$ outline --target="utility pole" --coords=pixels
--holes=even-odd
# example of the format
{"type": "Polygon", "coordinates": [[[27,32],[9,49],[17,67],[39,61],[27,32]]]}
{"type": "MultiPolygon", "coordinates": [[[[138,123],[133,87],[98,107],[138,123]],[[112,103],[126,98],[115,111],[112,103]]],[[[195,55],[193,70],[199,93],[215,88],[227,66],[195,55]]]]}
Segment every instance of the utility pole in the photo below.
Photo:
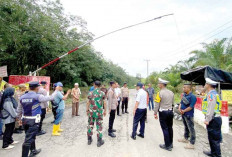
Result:
{"type": "Polygon", "coordinates": [[[147,60],[143,60],[147,62],[147,78],[149,75],[149,61],[151,60],[145,59],[147,60]]]}

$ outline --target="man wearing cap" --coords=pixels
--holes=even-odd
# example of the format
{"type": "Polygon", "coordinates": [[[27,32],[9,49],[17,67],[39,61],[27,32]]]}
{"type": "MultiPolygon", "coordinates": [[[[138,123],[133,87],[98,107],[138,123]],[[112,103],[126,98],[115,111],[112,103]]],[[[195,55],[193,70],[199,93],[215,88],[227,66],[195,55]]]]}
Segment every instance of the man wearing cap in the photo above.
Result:
{"type": "MultiPolygon", "coordinates": [[[[44,102],[42,102],[40,103],[41,109],[41,118],[38,131],[37,136],[39,136],[45,134],[47,133],[43,130],[42,129],[43,120],[44,120],[46,114],[46,110],[48,106],[48,101],[44,102]]],[[[39,89],[38,94],[43,94],[41,95],[47,96],[48,94],[48,93],[46,89],[47,82],[45,81],[41,81],[40,85],[41,83],[41,85],[39,89]]]]}
{"type": "Polygon", "coordinates": [[[78,112],[79,108],[79,104],[81,92],[79,86],[79,85],[80,84],[76,83],[75,82],[74,87],[71,92],[72,98],[72,116],[79,116],[78,112]]]}
{"type": "Polygon", "coordinates": [[[173,113],[174,97],[174,93],[166,88],[166,86],[168,83],[169,82],[160,78],[159,79],[158,86],[160,89],[160,90],[157,94],[155,101],[155,106],[154,113],[155,119],[158,119],[158,117],[157,115],[159,111],[159,118],[161,128],[163,132],[165,144],[159,144],[160,148],[170,151],[172,150],[173,146],[173,118],[174,114],[173,113]]]}
{"type": "Polygon", "coordinates": [[[137,128],[140,121],[140,133],[138,135],[139,137],[144,138],[145,123],[147,111],[147,93],[143,88],[143,84],[141,83],[137,83],[136,88],[138,92],[137,91],[136,100],[135,106],[133,112],[134,117],[133,124],[133,129],[131,137],[132,139],[136,140],[137,130],[137,128]]]}
{"type": "Polygon", "coordinates": [[[194,107],[196,103],[197,100],[195,95],[192,94],[191,89],[191,84],[184,84],[183,89],[184,94],[182,98],[181,102],[179,106],[179,110],[182,115],[182,118],[184,126],[184,138],[180,139],[178,139],[178,142],[189,143],[183,148],[188,149],[194,149],[195,140],[196,138],[194,126],[194,107]],[[188,140],[189,136],[190,138],[190,143],[188,140]]]}
{"type": "Polygon", "coordinates": [[[116,82],[112,81],[110,83],[111,88],[110,86],[110,88],[107,95],[108,101],[109,115],[110,113],[109,120],[109,124],[108,135],[113,138],[114,138],[117,136],[113,133],[117,131],[114,129],[113,128],[114,121],[115,119],[115,115],[118,103],[116,91],[115,93],[115,90],[117,86],[116,82]]]}
{"type": "Polygon", "coordinates": [[[127,86],[127,83],[124,83],[123,87],[121,88],[122,102],[122,114],[126,113],[129,114],[128,110],[127,112],[128,108],[129,94],[129,90],[127,86]],[[124,109],[125,107],[125,111],[124,113],[124,109]]]}
{"type": "Polygon", "coordinates": [[[54,99],[54,97],[52,96],[45,96],[41,94],[38,94],[40,84],[38,84],[40,83],[36,81],[34,82],[30,82],[29,85],[29,91],[20,97],[20,103],[17,109],[18,117],[22,117],[22,120],[25,131],[26,137],[25,135],[25,140],[23,144],[22,151],[22,157],[28,157],[29,152],[31,149],[30,156],[34,156],[40,153],[41,149],[36,149],[35,143],[36,135],[38,131],[40,121],[41,109],[40,103],[50,101],[54,99]]]}
{"type": "Polygon", "coordinates": [[[60,128],[60,127],[62,119],[63,119],[63,115],[65,107],[65,103],[64,100],[67,100],[68,97],[71,92],[71,90],[68,90],[66,94],[67,95],[63,95],[61,92],[63,91],[63,84],[61,82],[57,82],[56,85],[56,90],[53,94],[55,95],[54,99],[54,103],[57,104],[56,117],[54,122],[53,127],[52,135],[55,136],[60,136],[60,132],[64,131],[60,128]]]}
{"type": "Polygon", "coordinates": [[[203,101],[202,106],[202,111],[204,115],[205,113],[205,120],[204,122],[206,125],[207,130],[208,134],[208,138],[210,147],[210,151],[203,151],[204,154],[208,156],[217,157],[221,157],[221,151],[220,147],[221,137],[221,130],[222,120],[220,115],[222,103],[220,97],[216,91],[215,89],[218,83],[214,81],[209,78],[206,78],[206,80],[205,89],[206,89],[208,93],[206,97],[203,101]]]}

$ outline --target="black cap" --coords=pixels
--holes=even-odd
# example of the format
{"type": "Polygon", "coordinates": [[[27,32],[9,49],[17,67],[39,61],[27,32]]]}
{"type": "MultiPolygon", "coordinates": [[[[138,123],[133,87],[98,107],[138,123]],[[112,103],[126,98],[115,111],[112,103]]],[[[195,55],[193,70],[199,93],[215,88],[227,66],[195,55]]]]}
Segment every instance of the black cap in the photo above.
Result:
{"type": "Polygon", "coordinates": [[[45,81],[41,81],[41,83],[39,84],[45,85],[48,83],[45,81]]]}
{"type": "Polygon", "coordinates": [[[29,83],[29,87],[39,87],[40,85],[38,81],[34,81],[29,83]]]}
{"type": "Polygon", "coordinates": [[[128,83],[126,82],[124,82],[124,85],[128,83]]]}
{"type": "Polygon", "coordinates": [[[110,81],[110,84],[111,86],[117,82],[114,81],[110,81]]]}
{"type": "Polygon", "coordinates": [[[141,89],[143,86],[144,85],[140,82],[138,82],[136,86],[140,87],[141,89]]]}

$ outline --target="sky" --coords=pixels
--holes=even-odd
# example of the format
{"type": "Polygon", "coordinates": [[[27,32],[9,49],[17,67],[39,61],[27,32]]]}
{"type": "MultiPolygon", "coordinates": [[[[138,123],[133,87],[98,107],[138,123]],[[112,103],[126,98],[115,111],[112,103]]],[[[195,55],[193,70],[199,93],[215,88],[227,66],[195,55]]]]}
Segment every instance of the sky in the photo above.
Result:
{"type": "Polygon", "coordinates": [[[139,73],[143,77],[147,77],[147,62],[144,60],[149,60],[149,74],[154,71],[161,71],[168,67],[177,63],[178,61],[187,59],[191,50],[202,49],[201,42],[209,43],[213,40],[232,36],[232,16],[231,12],[232,4],[232,0],[188,0],[130,0],[60,0],[64,8],[66,13],[74,15],[80,16],[87,21],[87,29],[97,37],[101,35],[120,28],[133,24],[148,20],[165,14],[174,13],[174,16],[169,16],[149,23],[125,30],[119,32],[95,41],[91,44],[94,46],[95,50],[101,52],[106,59],[112,61],[120,66],[131,75],[134,76],[139,73]]]}

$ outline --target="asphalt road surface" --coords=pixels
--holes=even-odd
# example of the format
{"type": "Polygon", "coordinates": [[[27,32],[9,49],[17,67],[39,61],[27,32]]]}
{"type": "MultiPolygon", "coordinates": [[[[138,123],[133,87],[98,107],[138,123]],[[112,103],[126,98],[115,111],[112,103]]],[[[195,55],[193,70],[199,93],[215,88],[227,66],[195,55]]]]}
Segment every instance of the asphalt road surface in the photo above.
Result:
{"type": "MultiPolygon", "coordinates": [[[[163,136],[159,123],[159,121],[154,119],[152,111],[148,111],[148,123],[146,123],[145,134],[144,140],[138,137],[135,141],[130,138],[132,127],[133,118],[132,113],[135,102],[134,98],[136,91],[132,89],[130,93],[129,110],[130,114],[124,114],[121,116],[116,116],[114,127],[117,131],[114,139],[108,136],[107,132],[108,126],[109,114],[104,119],[103,139],[105,140],[105,144],[99,148],[97,146],[96,130],[94,128],[93,143],[89,147],[87,144],[87,117],[85,113],[86,110],[85,103],[80,104],[80,117],[71,118],[71,108],[67,106],[64,116],[63,122],[61,126],[64,131],[61,136],[57,137],[51,136],[52,128],[51,122],[53,118],[51,114],[47,114],[47,117],[44,122],[44,130],[47,131],[47,134],[37,137],[36,142],[37,148],[42,148],[42,152],[37,157],[204,157],[202,151],[209,149],[207,138],[206,130],[202,127],[198,125],[195,125],[197,135],[195,149],[193,150],[186,150],[183,143],[178,143],[177,140],[183,136],[183,126],[181,121],[174,120],[174,147],[172,151],[166,151],[159,148],[159,144],[164,143],[163,136]]],[[[6,150],[0,149],[0,157],[21,157],[22,145],[24,138],[24,133],[19,135],[14,135],[14,139],[21,141],[13,150],[6,150]]],[[[231,145],[232,141],[232,136],[228,134],[223,136],[224,141],[222,145],[222,151],[223,157],[232,157],[232,149],[231,145]]]]}

